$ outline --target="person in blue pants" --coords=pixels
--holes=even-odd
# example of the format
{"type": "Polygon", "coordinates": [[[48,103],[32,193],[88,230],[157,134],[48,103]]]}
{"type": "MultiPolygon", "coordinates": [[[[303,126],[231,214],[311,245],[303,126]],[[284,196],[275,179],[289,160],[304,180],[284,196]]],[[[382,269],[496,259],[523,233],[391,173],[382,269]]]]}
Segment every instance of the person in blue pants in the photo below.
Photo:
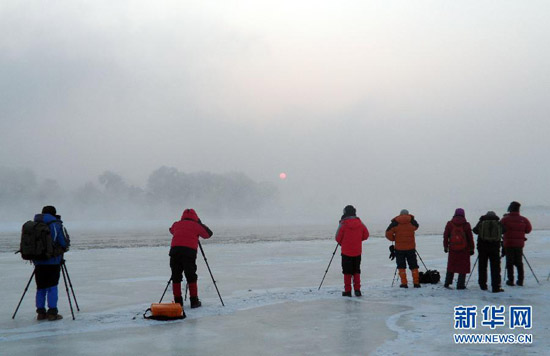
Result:
{"type": "MultiPolygon", "coordinates": [[[[59,314],[57,306],[58,298],[58,285],[61,269],[61,265],[63,262],[63,255],[61,254],[46,260],[32,260],[35,267],[35,279],[37,287],[36,296],[36,304],[37,320],[46,320],[53,321],[62,319],[62,315],[59,314]],[[47,301],[48,308],[46,311],[46,302],[47,301]]],[[[65,251],[67,247],[67,240],[65,236],[65,230],[59,215],[58,216],[55,207],[51,206],[44,206],[41,214],[36,214],[34,218],[34,222],[44,222],[49,226],[50,232],[55,249],[60,247],[65,251]]]]}

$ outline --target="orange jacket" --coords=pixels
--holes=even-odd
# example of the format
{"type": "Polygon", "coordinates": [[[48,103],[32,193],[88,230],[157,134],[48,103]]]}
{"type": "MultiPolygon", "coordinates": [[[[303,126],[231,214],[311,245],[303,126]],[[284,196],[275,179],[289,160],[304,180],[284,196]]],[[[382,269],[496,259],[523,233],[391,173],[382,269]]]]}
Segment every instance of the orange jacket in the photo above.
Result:
{"type": "Polygon", "coordinates": [[[391,241],[395,241],[395,250],[414,250],[416,246],[415,245],[415,232],[418,228],[418,224],[415,219],[413,215],[399,215],[392,220],[386,231],[386,238],[391,241]]]}

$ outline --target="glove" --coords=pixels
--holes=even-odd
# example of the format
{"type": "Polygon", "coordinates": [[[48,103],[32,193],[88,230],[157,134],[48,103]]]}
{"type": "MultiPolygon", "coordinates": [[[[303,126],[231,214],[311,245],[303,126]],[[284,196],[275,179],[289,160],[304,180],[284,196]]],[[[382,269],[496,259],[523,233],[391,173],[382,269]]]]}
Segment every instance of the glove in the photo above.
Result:
{"type": "Polygon", "coordinates": [[[501,257],[504,257],[506,255],[505,250],[504,246],[503,248],[502,246],[501,257]]]}
{"type": "Polygon", "coordinates": [[[394,245],[390,245],[392,246],[389,246],[390,255],[389,258],[390,260],[394,260],[395,258],[395,249],[394,245]]]}
{"type": "Polygon", "coordinates": [[[447,253],[448,253],[448,248],[444,248],[444,252],[447,253]]]}
{"type": "Polygon", "coordinates": [[[470,250],[470,256],[474,255],[474,250],[470,250]]]}

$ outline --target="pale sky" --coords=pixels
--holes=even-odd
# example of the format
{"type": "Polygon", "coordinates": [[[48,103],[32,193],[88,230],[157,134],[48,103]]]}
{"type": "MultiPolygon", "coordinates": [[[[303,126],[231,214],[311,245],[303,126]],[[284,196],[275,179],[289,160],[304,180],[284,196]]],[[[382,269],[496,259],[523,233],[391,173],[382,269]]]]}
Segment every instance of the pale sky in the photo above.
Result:
{"type": "Polygon", "coordinates": [[[550,171],[547,165],[550,98],[550,21],[550,2],[544,1],[72,1],[1,1],[0,7],[0,166],[32,168],[39,177],[55,179],[68,186],[78,186],[109,169],[142,187],[152,171],[166,164],[182,171],[243,172],[254,180],[274,182],[292,200],[310,207],[356,205],[373,214],[378,209],[398,213],[401,208],[433,209],[466,206],[505,208],[510,200],[518,200],[527,205],[550,204],[550,171]],[[280,171],[288,174],[286,181],[279,180],[280,171]]]}

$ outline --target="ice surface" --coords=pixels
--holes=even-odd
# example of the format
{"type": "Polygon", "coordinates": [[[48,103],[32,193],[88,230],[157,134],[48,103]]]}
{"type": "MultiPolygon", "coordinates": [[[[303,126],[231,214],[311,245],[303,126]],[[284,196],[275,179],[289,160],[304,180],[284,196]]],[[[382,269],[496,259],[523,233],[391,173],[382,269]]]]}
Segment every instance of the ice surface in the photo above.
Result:
{"type": "MultiPolygon", "coordinates": [[[[317,289],[336,244],[331,240],[215,244],[215,237],[203,247],[226,306],[222,306],[201,255],[198,259],[199,293],[204,307],[192,310],[186,303],[187,320],[164,322],[144,320],[142,314],[149,304],[158,301],[170,276],[167,247],[75,250],[67,254],[67,265],[81,311],[75,312],[76,320],[71,319],[65,288],[61,279],[59,309],[65,318],[58,322],[36,321],[34,309],[35,283],[31,285],[14,321],[11,317],[32,271],[32,266],[23,262],[17,254],[0,253],[1,284],[0,355],[97,355],[133,354],[216,355],[407,355],[419,353],[430,355],[467,354],[475,355],[524,353],[546,355],[549,346],[550,323],[547,318],[550,283],[545,280],[549,272],[548,231],[538,231],[530,234],[525,253],[542,284],[537,284],[527,265],[525,287],[504,287],[505,293],[495,294],[479,290],[475,271],[466,291],[446,290],[440,285],[425,285],[420,289],[401,289],[391,285],[396,263],[388,259],[387,240],[374,237],[365,242],[362,262],[363,298],[341,298],[342,280],[339,254],[335,256],[321,290],[317,289]],[[453,341],[453,307],[459,305],[533,305],[533,345],[455,345],[453,341]]],[[[418,251],[427,267],[445,273],[446,258],[440,238],[435,236],[417,236],[418,251]]],[[[506,327],[504,333],[517,332],[506,327]]],[[[169,289],[166,300],[172,297],[169,289]]]]}

